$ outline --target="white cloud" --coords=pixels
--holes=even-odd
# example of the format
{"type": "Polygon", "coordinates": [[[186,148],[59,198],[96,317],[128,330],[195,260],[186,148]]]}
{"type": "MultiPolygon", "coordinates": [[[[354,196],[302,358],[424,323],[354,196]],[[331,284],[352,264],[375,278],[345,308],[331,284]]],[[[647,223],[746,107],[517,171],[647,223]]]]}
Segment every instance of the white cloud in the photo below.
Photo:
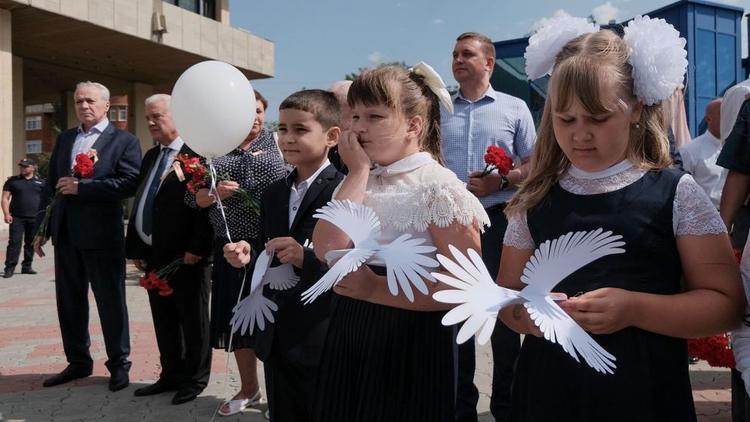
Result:
{"type": "Polygon", "coordinates": [[[435,25],[439,25],[444,23],[443,19],[439,18],[435,18],[432,23],[435,25]]]}
{"type": "Polygon", "coordinates": [[[611,20],[617,21],[620,10],[615,6],[613,6],[609,0],[607,2],[596,7],[592,11],[592,15],[595,21],[600,24],[607,24],[611,20]]]}
{"type": "Polygon", "coordinates": [[[373,52],[367,56],[368,60],[373,63],[380,63],[383,61],[384,57],[382,53],[378,51],[374,51],[376,52],[373,52]]]}
{"type": "Polygon", "coordinates": [[[532,33],[541,27],[546,24],[547,21],[551,18],[566,16],[572,16],[563,9],[559,9],[555,11],[551,17],[546,17],[540,19],[536,21],[532,24],[530,32],[532,33]]]}

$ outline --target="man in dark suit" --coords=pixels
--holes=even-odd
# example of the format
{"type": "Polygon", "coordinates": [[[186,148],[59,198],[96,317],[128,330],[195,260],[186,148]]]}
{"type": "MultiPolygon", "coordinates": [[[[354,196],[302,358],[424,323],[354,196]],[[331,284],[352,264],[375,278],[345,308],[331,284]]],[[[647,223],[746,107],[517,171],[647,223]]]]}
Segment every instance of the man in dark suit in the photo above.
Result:
{"type": "Polygon", "coordinates": [[[90,282],[97,303],[108,359],[105,363],[111,374],[109,389],[115,392],[128,386],[130,342],[124,280],[125,270],[123,211],[122,201],[134,194],[141,160],[141,153],[138,139],[128,132],[117,129],[108,121],[109,91],[105,86],[94,82],[82,82],[77,85],[74,95],[76,113],[81,125],[59,134],[49,162],[48,178],[40,203],[38,223],[42,223],[44,211],[55,195],[48,227],[43,235],[35,239],[34,246],[39,256],[45,256],[42,247],[50,235],[54,244],[56,296],[61,333],[68,366],[61,372],[44,381],[45,387],[66,383],[75,379],[90,376],[94,362],[90,356],[88,287],[90,282]],[[92,177],[71,177],[76,154],[96,155],[92,177]]]}
{"type": "Polygon", "coordinates": [[[184,200],[188,178],[176,158],[179,153],[192,157],[197,156],[178,135],[171,116],[169,95],[157,94],[146,99],[145,108],[150,134],[158,144],[146,153],[139,177],[139,186],[128,227],[126,242],[126,253],[128,258],[134,259],[136,267],[144,271],[157,271],[179,258],[184,263],[168,282],[174,293],[164,297],[158,289],[150,289],[148,293],[160,356],[161,372],[158,382],[134,391],[135,396],[146,396],[177,390],[172,402],[177,405],[195,399],[205,388],[209,379],[211,359],[208,309],[210,272],[206,257],[211,253],[213,234],[206,210],[189,208],[184,200]]]}

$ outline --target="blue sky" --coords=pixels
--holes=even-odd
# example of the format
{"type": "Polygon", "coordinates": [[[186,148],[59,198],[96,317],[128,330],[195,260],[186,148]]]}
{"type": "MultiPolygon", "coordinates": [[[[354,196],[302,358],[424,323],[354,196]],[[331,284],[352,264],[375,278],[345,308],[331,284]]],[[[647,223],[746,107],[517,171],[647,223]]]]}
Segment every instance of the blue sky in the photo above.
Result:
{"type": "MultiPolygon", "coordinates": [[[[579,16],[595,15],[601,21],[612,19],[621,21],[672,3],[668,0],[578,0],[566,2],[545,0],[508,1],[498,0],[467,0],[461,1],[431,0],[384,0],[363,2],[355,0],[278,0],[274,1],[232,0],[230,4],[230,24],[271,40],[275,43],[275,78],[251,81],[270,101],[267,120],[277,120],[279,103],[289,94],[304,87],[325,89],[333,82],[362,67],[368,67],[381,62],[402,61],[408,64],[424,61],[432,65],[449,85],[455,84],[450,68],[451,54],[456,35],[468,31],[480,32],[497,41],[525,36],[543,18],[563,13],[579,16]]],[[[718,1],[750,11],[750,0],[718,1]]],[[[743,56],[747,55],[747,42],[743,40],[743,56]]],[[[743,33],[746,23],[743,18],[743,33]]]]}

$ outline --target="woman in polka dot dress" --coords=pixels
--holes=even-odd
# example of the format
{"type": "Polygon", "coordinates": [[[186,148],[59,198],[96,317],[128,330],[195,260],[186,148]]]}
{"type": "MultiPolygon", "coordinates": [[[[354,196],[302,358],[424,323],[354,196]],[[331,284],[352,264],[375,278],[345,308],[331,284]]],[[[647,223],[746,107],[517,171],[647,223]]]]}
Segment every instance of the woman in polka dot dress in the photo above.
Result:
{"type": "MultiPolygon", "coordinates": [[[[217,191],[224,207],[226,225],[214,197],[210,195],[208,189],[201,189],[194,196],[188,193],[186,200],[189,204],[209,209],[209,215],[215,234],[212,280],[211,307],[211,344],[213,348],[230,351],[229,343],[231,331],[229,324],[233,308],[237,302],[245,270],[232,268],[223,257],[223,246],[230,241],[226,238],[227,226],[233,242],[244,240],[251,244],[255,250],[261,250],[264,240],[259,238],[259,226],[258,215],[246,207],[233,191],[238,188],[243,188],[258,202],[264,189],[273,182],[285,176],[284,163],[271,132],[263,128],[264,114],[268,102],[256,91],[257,104],[256,119],[249,135],[237,148],[224,156],[214,159],[213,163],[219,178],[224,179],[217,184],[217,191]]],[[[235,335],[232,339],[231,349],[235,355],[242,383],[241,390],[219,410],[224,415],[236,413],[245,407],[259,402],[261,395],[257,376],[254,337],[235,335]]],[[[242,298],[248,293],[252,268],[248,268],[242,298]]]]}

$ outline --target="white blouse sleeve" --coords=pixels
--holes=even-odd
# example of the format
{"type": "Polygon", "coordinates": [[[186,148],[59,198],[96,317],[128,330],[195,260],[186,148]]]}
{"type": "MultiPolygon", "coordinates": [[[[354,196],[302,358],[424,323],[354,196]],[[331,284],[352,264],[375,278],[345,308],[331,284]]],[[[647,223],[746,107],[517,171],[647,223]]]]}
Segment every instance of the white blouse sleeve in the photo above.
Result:
{"type": "Polygon", "coordinates": [[[676,191],[673,206],[673,230],[676,237],[687,235],[697,235],[716,234],[727,233],[726,227],[721,219],[719,214],[712,202],[705,192],[695,181],[692,176],[686,174],[679,180],[676,191]]]}
{"type": "Polygon", "coordinates": [[[509,246],[519,249],[534,249],[535,245],[529,230],[525,212],[522,214],[517,214],[510,218],[503,241],[503,244],[509,246]]]}
{"type": "Polygon", "coordinates": [[[439,227],[447,227],[455,221],[466,226],[476,223],[481,231],[490,224],[488,215],[477,198],[466,190],[461,183],[448,183],[436,181],[421,186],[420,190],[414,195],[412,207],[405,208],[415,210],[411,222],[418,231],[425,231],[430,224],[434,224],[439,227]]]}

